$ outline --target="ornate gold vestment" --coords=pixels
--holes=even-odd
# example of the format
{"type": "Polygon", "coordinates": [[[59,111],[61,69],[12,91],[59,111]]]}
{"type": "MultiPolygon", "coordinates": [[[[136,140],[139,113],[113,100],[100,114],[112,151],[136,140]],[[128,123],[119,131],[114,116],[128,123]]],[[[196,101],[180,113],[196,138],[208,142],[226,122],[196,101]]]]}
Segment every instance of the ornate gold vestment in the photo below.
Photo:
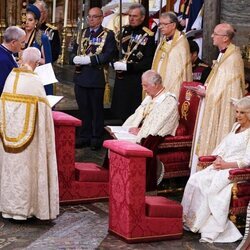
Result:
{"type": "Polygon", "coordinates": [[[177,30],[174,35],[173,40],[168,42],[166,40],[164,36],[158,46],[155,53],[154,59],[152,65],[152,69],[156,70],[163,78],[163,84],[166,90],[176,95],[178,100],[181,83],[185,81],[192,81],[192,66],[189,47],[187,40],[184,34],[182,34],[177,30]]]}
{"type": "Polygon", "coordinates": [[[232,44],[230,44],[225,52],[222,56],[219,61],[215,61],[211,72],[208,77],[205,84],[206,88],[206,95],[204,99],[204,110],[200,125],[200,133],[195,135],[198,140],[194,153],[196,153],[198,156],[211,154],[215,148],[230,131],[235,120],[235,111],[233,106],[231,103],[231,98],[235,98],[238,99],[242,97],[245,91],[244,70],[244,65],[239,48],[232,44]]]}

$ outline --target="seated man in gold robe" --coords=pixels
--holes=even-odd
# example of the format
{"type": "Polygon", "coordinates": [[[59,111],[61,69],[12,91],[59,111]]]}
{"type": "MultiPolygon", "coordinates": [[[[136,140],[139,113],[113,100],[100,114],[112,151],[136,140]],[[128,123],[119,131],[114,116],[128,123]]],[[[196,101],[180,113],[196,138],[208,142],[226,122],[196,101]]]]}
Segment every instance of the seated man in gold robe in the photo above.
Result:
{"type": "Polygon", "coordinates": [[[0,147],[1,168],[0,179],[0,210],[4,218],[12,218],[18,220],[24,220],[33,216],[42,220],[54,219],[59,213],[59,196],[57,166],[55,147],[55,142],[54,127],[51,109],[48,103],[43,85],[37,74],[33,72],[41,58],[41,52],[36,48],[30,47],[23,51],[21,67],[12,70],[7,79],[0,100],[0,125],[1,138],[0,147]]]}
{"type": "MultiPolygon", "coordinates": [[[[161,76],[153,70],[149,70],[142,74],[142,86],[147,95],[141,104],[131,116],[126,120],[122,126],[122,128],[127,129],[128,133],[134,135],[134,141],[151,150],[155,153],[153,159],[147,159],[146,172],[146,177],[147,191],[156,189],[157,180],[156,175],[156,168],[157,164],[155,155],[157,147],[166,135],[175,135],[175,133],[179,123],[178,103],[174,95],[166,91],[163,85],[161,76]]],[[[119,139],[118,133],[114,133],[119,139]]],[[[128,136],[129,140],[132,136],[128,136]]]]}
{"type": "Polygon", "coordinates": [[[147,95],[141,104],[136,110],[134,114],[127,119],[122,126],[125,127],[130,127],[129,132],[136,135],[136,142],[141,143],[142,138],[147,138],[149,135],[154,136],[159,136],[163,137],[167,135],[174,135],[178,125],[179,114],[178,113],[178,106],[177,101],[175,95],[165,91],[165,88],[162,84],[162,79],[160,75],[153,70],[147,70],[142,76],[142,86],[147,95]]]}

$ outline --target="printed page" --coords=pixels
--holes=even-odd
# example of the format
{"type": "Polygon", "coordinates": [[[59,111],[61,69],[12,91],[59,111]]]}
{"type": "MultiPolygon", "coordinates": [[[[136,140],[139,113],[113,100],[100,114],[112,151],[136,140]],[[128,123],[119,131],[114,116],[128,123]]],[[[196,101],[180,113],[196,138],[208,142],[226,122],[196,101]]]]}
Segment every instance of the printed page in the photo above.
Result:
{"type": "Polygon", "coordinates": [[[115,126],[105,126],[113,133],[128,133],[128,131],[130,127],[115,126]]]}
{"type": "Polygon", "coordinates": [[[37,73],[43,84],[44,85],[46,85],[58,82],[58,81],[55,76],[53,68],[51,64],[52,63],[48,63],[37,67],[36,68],[34,71],[36,73],[37,73]]]}
{"type": "Polygon", "coordinates": [[[48,95],[47,94],[47,98],[49,103],[52,109],[52,107],[53,107],[62,100],[63,96],[48,95]]]}

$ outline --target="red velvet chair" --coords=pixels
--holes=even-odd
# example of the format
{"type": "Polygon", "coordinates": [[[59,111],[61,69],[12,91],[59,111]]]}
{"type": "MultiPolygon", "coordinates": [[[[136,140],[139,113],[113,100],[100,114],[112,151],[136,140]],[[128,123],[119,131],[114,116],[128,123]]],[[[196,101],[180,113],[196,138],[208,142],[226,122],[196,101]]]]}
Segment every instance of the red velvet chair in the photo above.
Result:
{"type": "Polygon", "coordinates": [[[161,240],[166,239],[176,239],[181,237],[183,232],[182,217],[182,207],[178,202],[172,201],[164,197],[154,196],[145,196],[146,168],[146,158],[154,156],[152,151],[137,144],[125,141],[113,140],[108,140],[104,142],[104,146],[110,150],[110,169],[109,173],[110,187],[109,191],[110,195],[109,202],[109,232],[118,236],[129,243],[161,240]]]}
{"type": "Polygon", "coordinates": [[[197,82],[183,82],[181,87],[178,106],[179,110],[180,118],[179,125],[176,132],[176,136],[166,136],[163,142],[158,145],[157,152],[157,156],[159,160],[163,163],[164,167],[164,176],[163,178],[167,179],[176,177],[189,176],[190,174],[189,162],[192,143],[193,135],[197,112],[199,104],[199,100],[198,96],[192,93],[192,91],[187,89],[186,87],[192,86],[193,88],[201,84],[197,82]]]}
{"type": "MultiPolygon", "coordinates": [[[[229,172],[229,179],[233,182],[232,193],[231,201],[229,211],[229,217],[232,222],[237,226],[240,227],[243,225],[245,225],[244,220],[246,216],[247,207],[250,200],[250,167],[242,169],[231,169],[229,172]]],[[[203,169],[210,165],[216,158],[216,156],[200,156],[199,159],[198,168],[203,169]]]]}
{"type": "Polygon", "coordinates": [[[108,199],[108,170],[101,167],[94,163],[75,162],[75,128],[81,125],[81,121],[78,119],[62,112],[53,111],[53,115],[55,130],[55,137],[57,161],[58,166],[59,188],[59,195],[60,203],[71,203],[86,202],[96,200],[108,199]]]}

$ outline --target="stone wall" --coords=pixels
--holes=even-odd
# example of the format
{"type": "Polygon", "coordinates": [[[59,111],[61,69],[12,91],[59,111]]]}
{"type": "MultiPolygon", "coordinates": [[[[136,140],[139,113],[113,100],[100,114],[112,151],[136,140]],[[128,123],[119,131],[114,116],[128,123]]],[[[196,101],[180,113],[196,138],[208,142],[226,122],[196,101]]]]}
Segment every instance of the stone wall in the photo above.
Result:
{"type": "Polygon", "coordinates": [[[245,45],[248,43],[250,36],[250,0],[222,0],[221,3],[221,15],[220,13],[221,22],[227,22],[233,25],[236,30],[237,30],[236,35],[234,39],[235,44],[239,46],[245,45]]]}
{"type": "MultiPolygon", "coordinates": [[[[218,54],[218,50],[212,45],[211,35],[216,24],[223,22],[227,22],[233,25],[237,31],[234,39],[234,43],[241,48],[243,45],[247,45],[250,40],[250,0],[204,0],[205,8],[204,14],[203,37],[203,59],[207,62],[211,64],[212,60],[216,58],[218,54]]],[[[247,77],[250,77],[250,69],[248,64],[246,62],[246,69],[245,67],[247,77]]]]}

